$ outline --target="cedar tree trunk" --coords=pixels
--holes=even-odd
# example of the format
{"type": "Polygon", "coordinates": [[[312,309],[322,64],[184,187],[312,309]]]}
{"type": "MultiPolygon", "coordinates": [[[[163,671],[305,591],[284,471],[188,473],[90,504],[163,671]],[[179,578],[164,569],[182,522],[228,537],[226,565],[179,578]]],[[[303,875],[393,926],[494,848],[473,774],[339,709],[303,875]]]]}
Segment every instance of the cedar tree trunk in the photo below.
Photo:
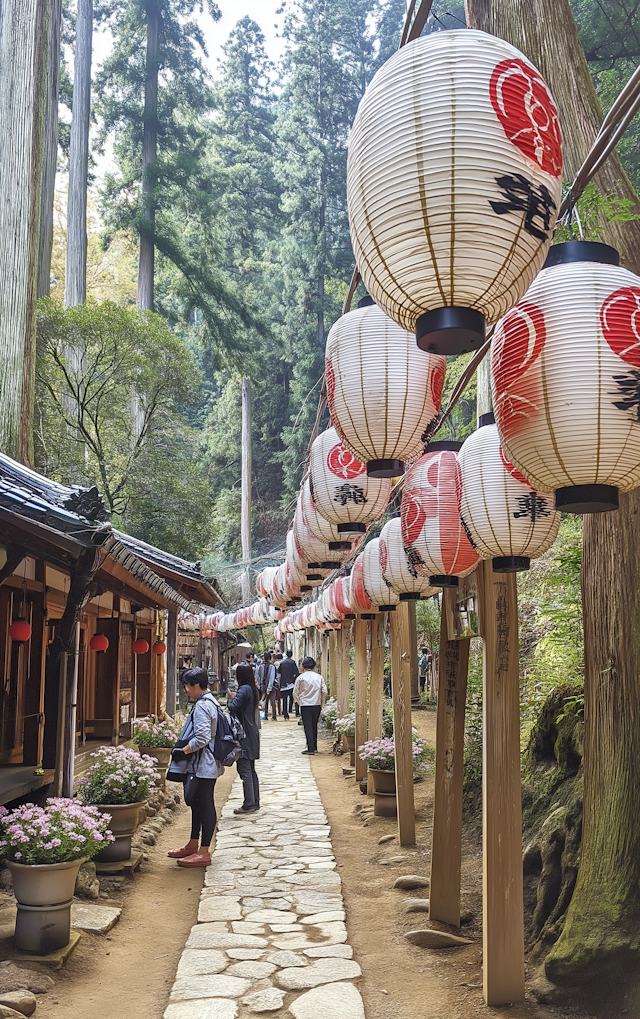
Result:
{"type": "Polygon", "coordinates": [[[50,296],[50,278],[53,236],[53,217],[58,141],[58,107],[62,0],[52,0],[51,21],[49,40],[47,68],[47,93],[44,134],[39,246],[37,288],[37,298],[50,296]]]}
{"type": "Polygon", "coordinates": [[[158,4],[150,2],[146,7],[147,23],[147,40],[142,162],[142,190],[144,206],[143,221],[141,226],[137,302],[137,307],[141,310],[153,310],[154,300],[154,238],[155,210],[153,206],[153,195],[156,183],[155,164],[157,156],[158,77],[159,57],[160,10],[158,4]]]}
{"type": "Polygon", "coordinates": [[[51,6],[50,0],[4,0],[0,6],[0,167],[0,450],[27,463],[31,459],[35,355],[35,308],[41,198],[42,153],[47,89],[47,61],[51,6]]]}
{"type": "Polygon", "coordinates": [[[86,221],[91,85],[92,38],[93,28],[93,0],[78,0],[73,91],[73,108],[70,145],[68,201],[64,304],[65,308],[85,303],[86,297],[87,236],[86,221]]]}
{"type": "MultiPolygon", "coordinates": [[[[640,489],[621,495],[618,512],[587,515],[584,519],[584,559],[582,577],[585,643],[584,819],[581,863],[564,930],[545,962],[548,977],[557,983],[573,986],[615,975],[623,984],[640,962],[640,812],[637,807],[640,784],[640,594],[637,583],[640,575],[640,489]]],[[[466,0],[468,27],[486,30],[516,45],[541,70],[559,106],[564,137],[565,177],[571,178],[589,150],[603,117],[568,0],[466,0]]],[[[636,273],[640,268],[640,222],[608,224],[601,238],[619,249],[622,263],[636,273]]],[[[595,180],[599,188],[638,201],[616,155],[608,159],[595,180]]]]}

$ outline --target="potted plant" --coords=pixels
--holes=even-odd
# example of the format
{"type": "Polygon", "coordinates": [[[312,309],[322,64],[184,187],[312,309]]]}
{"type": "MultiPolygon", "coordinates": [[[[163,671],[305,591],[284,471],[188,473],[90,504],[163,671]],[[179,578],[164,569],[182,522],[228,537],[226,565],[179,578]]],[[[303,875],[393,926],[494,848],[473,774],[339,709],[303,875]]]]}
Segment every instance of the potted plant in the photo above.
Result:
{"type": "Polygon", "coordinates": [[[161,720],[152,715],[135,721],[133,727],[133,742],[137,745],[140,755],[146,755],[152,757],[156,762],[156,767],[163,779],[171,759],[171,751],[180,735],[180,725],[172,718],[161,720]]]}
{"type": "Polygon", "coordinates": [[[334,730],[338,712],[337,700],[332,697],[327,700],[322,708],[320,716],[322,722],[325,727],[331,730],[334,730]]]}
{"type": "Polygon", "coordinates": [[[355,766],[355,712],[351,712],[350,714],[341,718],[337,718],[334,725],[334,729],[337,734],[341,735],[343,744],[350,753],[350,763],[352,767],[355,766]]]}
{"type": "Polygon", "coordinates": [[[30,803],[22,805],[9,812],[4,807],[0,808],[0,849],[11,871],[18,907],[15,932],[15,944],[18,949],[35,954],[47,954],[68,945],[70,935],[70,912],[77,874],[82,863],[94,856],[102,846],[114,839],[108,828],[109,819],[93,806],[84,806],[71,799],[51,798],[43,808],[30,803]]]}
{"type": "Polygon", "coordinates": [[[96,762],[79,781],[79,793],[83,803],[95,806],[101,813],[110,815],[109,827],[115,837],[114,843],[97,854],[96,861],[101,862],[118,862],[130,859],[131,849],[131,837],[137,824],[140,808],[145,804],[156,778],[154,762],[151,757],[143,756],[124,746],[104,746],[91,756],[96,758],[96,762]]]}
{"type": "MultiPolygon", "coordinates": [[[[374,807],[374,813],[379,816],[395,816],[396,810],[395,743],[393,738],[384,737],[380,739],[368,741],[358,748],[359,759],[366,761],[368,766],[368,779],[372,784],[373,790],[376,800],[374,807]],[[393,796],[393,805],[389,800],[393,796]]],[[[422,770],[426,751],[426,743],[414,733],[412,739],[413,769],[415,775],[422,770]]]]}

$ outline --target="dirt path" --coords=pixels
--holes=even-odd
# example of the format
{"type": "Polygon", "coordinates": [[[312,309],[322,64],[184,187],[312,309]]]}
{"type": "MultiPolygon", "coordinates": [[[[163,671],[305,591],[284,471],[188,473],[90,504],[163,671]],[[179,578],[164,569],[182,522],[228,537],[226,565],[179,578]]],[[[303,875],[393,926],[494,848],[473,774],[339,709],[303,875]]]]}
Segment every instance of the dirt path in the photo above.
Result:
{"type": "MultiPolygon", "coordinates": [[[[187,839],[191,813],[183,803],[175,811],[175,821],[162,830],[154,847],[148,847],[149,860],[136,875],[128,892],[122,898],[123,911],[119,921],[108,935],[100,936],[84,933],[78,947],[66,966],[56,974],[57,985],[47,994],[38,997],[37,1019],[110,1019],[132,1015],[145,1019],[161,1019],[175,975],[177,964],[191,926],[195,924],[204,871],[182,869],[166,856],[167,851],[187,839]]],[[[236,771],[229,768],[216,786],[215,802],[218,813],[227,799],[236,771]]]]}
{"type": "MultiPolygon", "coordinates": [[[[321,743],[321,753],[311,759],[313,771],[331,827],[333,847],[343,885],[351,943],[364,974],[360,986],[368,1019],[495,1019],[560,1019],[568,1014],[539,1004],[530,996],[525,1004],[489,1009],[482,1000],[481,849],[476,838],[466,838],[463,847],[463,907],[473,910],[474,920],[457,932],[474,940],[473,945],[463,949],[428,951],[409,945],[402,936],[406,931],[431,926],[448,931],[446,926],[429,922],[427,913],[404,914],[401,900],[408,896],[428,898],[428,892],[401,892],[393,889],[394,880],[399,874],[416,873],[429,877],[433,788],[433,772],[415,786],[417,845],[401,850],[396,839],[379,846],[379,837],[397,832],[396,820],[372,816],[364,821],[359,810],[373,801],[359,792],[354,779],[342,778],[342,766],[348,758],[333,756],[329,740],[321,743]],[[383,863],[395,857],[403,857],[402,863],[383,863]]],[[[435,746],[435,712],[414,712],[414,722],[420,734],[435,746]]],[[[588,1019],[573,1012],[570,1019],[588,1019]]]]}

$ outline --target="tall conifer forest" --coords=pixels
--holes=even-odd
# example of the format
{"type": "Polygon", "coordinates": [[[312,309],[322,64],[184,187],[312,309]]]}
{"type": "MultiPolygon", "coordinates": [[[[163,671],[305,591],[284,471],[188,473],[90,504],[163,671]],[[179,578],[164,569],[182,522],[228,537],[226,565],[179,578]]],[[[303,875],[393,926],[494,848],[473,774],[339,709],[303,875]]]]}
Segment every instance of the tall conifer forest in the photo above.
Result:
{"type": "MultiPolygon", "coordinates": [[[[87,305],[63,310],[68,163],[76,5],[63,4],[63,60],[60,72],[61,107],[50,294],[39,301],[34,460],[36,468],[65,483],[96,484],[105,495],[115,521],[135,535],[188,558],[202,558],[222,579],[240,557],[240,454],[242,377],[251,379],[253,396],[253,556],[278,562],[321,392],[326,336],[341,310],[354,266],[347,221],[346,166],[349,131],[361,97],[376,70],[396,50],[405,16],[405,0],[287,0],[278,19],[285,53],[277,64],[270,58],[260,24],[243,16],[226,39],[215,78],[208,70],[202,20],[221,17],[216,3],[203,8],[191,0],[96,0],[93,24],[114,37],[110,56],[93,64],[91,96],[92,148],[89,171],[87,305]],[[140,244],[151,228],[154,243],[153,310],[135,314],[140,244]],[[156,133],[156,159],[142,161],[148,123],[156,133]],[[158,87],[151,115],[149,83],[158,87]]],[[[640,42],[632,30],[622,36],[614,26],[624,23],[621,0],[603,6],[592,0],[573,0],[573,9],[604,109],[609,106],[639,60],[640,42]]],[[[447,437],[464,438],[475,424],[475,390],[472,382],[447,423],[447,437]]],[[[425,31],[464,27],[464,4],[437,0],[425,31]]],[[[626,170],[638,187],[638,128],[631,128],[620,147],[626,170]]],[[[460,357],[448,371],[447,390],[451,391],[467,360],[460,357]]]]}

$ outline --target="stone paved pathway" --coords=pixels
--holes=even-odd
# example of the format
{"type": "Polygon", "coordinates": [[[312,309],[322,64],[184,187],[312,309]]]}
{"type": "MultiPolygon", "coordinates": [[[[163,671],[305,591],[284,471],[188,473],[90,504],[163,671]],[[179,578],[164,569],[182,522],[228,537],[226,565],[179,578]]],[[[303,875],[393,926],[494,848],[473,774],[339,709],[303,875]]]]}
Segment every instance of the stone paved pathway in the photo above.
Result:
{"type": "Polygon", "coordinates": [[[332,852],[330,829],[307,757],[300,754],[305,745],[301,729],[293,723],[267,722],[262,729],[262,757],[257,767],[261,785],[261,811],[237,818],[232,811],[242,803],[242,784],[237,777],[220,819],[216,845],[201,897],[197,925],[193,927],[182,955],[164,1019],[248,1019],[258,1014],[285,1019],[366,1019],[361,996],[353,982],[362,974],[348,941],[340,879],[332,852]]]}

